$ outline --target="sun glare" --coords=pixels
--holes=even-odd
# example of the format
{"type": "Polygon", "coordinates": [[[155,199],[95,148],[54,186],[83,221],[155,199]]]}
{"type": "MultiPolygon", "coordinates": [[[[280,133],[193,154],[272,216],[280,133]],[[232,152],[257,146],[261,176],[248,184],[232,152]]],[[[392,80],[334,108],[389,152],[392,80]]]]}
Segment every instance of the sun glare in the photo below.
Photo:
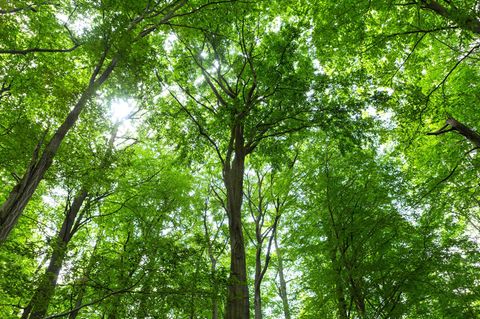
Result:
{"type": "Polygon", "coordinates": [[[115,122],[122,121],[126,119],[135,111],[136,107],[136,102],[132,99],[116,99],[111,102],[110,110],[111,118],[112,116],[112,121],[115,122]]]}

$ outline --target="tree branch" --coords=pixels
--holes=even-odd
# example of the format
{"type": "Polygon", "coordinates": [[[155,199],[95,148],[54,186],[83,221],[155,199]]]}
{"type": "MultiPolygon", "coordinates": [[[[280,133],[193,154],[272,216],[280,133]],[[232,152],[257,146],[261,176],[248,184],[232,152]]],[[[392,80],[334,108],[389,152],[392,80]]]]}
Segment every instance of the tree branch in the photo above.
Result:
{"type": "Polygon", "coordinates": [[[80,46],[80,44],[76,44],[70,48],[64,49],[56,49],[44,48],[40,48],[18,49],[0,49],[0,54],[25,55],[31,53],[65,53],[74,51],[74,50],[80,46]]]}
{"type": "Polygon", "coordinates": [[[188,109],[185,105],[183,105],[173,92],[167,88],[167,89],[169,93],[180,106],[182,109],[189,117],[194,123],[197,127],[200,134],[200,135],[204,136],[207,140],[214,148],[223,166],[225,164],[225,160],[221,154],[220,150],[216,143],[207,132],[206,132],[204,128],[193,115],[188,109]]]}
{"type": "Polygon", "coordinates": [[[50,1],[43,1],[45,2],[40,2],[42,3],[28,5],[24,7],[19,7],[8,9],[0,9],[0,15],[7,14],[11,14],[23,11],[30,10],[34,12],[37,12],[37,8],[43,5],[55,5],[55,3],[50,1]]]}

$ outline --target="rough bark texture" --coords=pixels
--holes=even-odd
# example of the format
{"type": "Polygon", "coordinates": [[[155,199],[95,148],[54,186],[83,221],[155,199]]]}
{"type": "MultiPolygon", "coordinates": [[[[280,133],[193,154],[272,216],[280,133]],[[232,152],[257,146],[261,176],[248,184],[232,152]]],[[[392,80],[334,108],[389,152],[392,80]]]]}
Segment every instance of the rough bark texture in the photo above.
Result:
{"type": "Polygon", "coordinates": [[[19,182],[15,185],[7,198],[0,208],[0,245],[5,241],[17,222],[22,213],[44,176],[46,172],[52,164],[57,151],[66,135],[74,125],[86,105],[88,100],[94,95],[97,89],[110,75],[117,63],[117,59],[115,57],[97,79],[96,78],[104,62],[105,56],[103,56],[98,65],[92,77],[88,86],[83,93],[75,106],[67,116],[65,120],[56,131],[39,157],[37,156],[41,146],[40,144],[35,151],[28,169],[19,182]]]}
{"type": "Polygon", "coordinates": [[[465,125],[461,123],[455,119],[451,117],[445,122],[449,125],[455,130],[466,138],[473,144],[477,147],[480,147],[480,135],[476,132],[465,125]]]}
{"type": "Polygon", "coordinates": [[[469,12],[465,12],[452,5],[447,7],[434,0],[420,0],[421,5],[425,8],[431,10],[449,20],[452,22],[456,23],[459,27],[477,34],[480,34],[480,20],[469,12]]]}
{"type": "Polygon", "coordinates": [[[24,311],[21,318],[24,319],[39,319],[44,317],[47,312],[49,304],[55,290],[59,273],[62,267],[67,250],[67,246],[73,235],[75,230],[74,226],[76,218],[87,196],[87,192],[83,189],[74,199],[71,205],[67,211],[61,228],[57,235],[54,245],[52,255],[48,266],[42,279],[29,304],[24,311]]]}
{"type": "Polygon", "coordinates": [[[285,319],[291,319],[291,314],[288,299],[287,290],[287,286],[284,273],[283,256],[281,250],[278,245],[277,239],[277,235],[275,234],[274,240],[276,253],[277,255],[278,262],[278,266],[279,282],[280,282],[279,289],[279,294],[282,301],[284,315],[285,319]]]}
{"type": "Polygon", "coordinates": [[[444,134],[448,132],[455,131],[463,136],[469,141],[477,148],[480,148],[480,134],[476,132],[472,129],[450,116],[446,121],[446,123],[443,127],[438,130],[434,132],[427,133],[427,135],[439,135],[444,134]]]}
{"type": "Polygon", "coordinates": [[[249,298],[247,280],[246,265],[245,246],[242,227],[242,218],[241,210],[243,198],[243,181],[246,155],[244,143],[243,128],[239,123],[232,131],[234,141],[233,160],[230,164],[228,157],[224,165],[223,172],[224,183],[227,191],[227,212],[229,220],[229,226],[231,257],[229,283],[227,289],[226,318],[231,319],[249,318],[249,298]]]}

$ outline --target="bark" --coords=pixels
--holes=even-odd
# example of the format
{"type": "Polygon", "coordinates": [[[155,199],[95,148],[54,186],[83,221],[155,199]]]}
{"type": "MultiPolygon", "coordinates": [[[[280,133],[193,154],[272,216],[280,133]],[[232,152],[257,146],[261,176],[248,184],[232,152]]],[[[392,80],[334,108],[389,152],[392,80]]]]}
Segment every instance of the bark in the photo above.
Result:
{"type": "Polygon", "coordinates": [[[277,239],[277,235],[275,234],[274,240],[275,248],[278,260],[278,271],[280,284],[279,289],[279,294],[282,301],[284,315],[285,319],[290,319],[291,315],[288,298],[286,281],[285,278],[284,273],[283,256],[281,251],[278,245],[277,239]]]}
{"type": "Polygon", "coordinates": [[[335,276],[335,292],[337,300],[337,305],[338,317],[341,319],[348,319],[347,305],[345,300],[344,285],[342,275],[342,270],[337,258],[337,248],[335,247],[331,249],[330,256],[335,276]]]}
{"type": "MultiPolygon", "coordinates": [[[[264,224],[265,212],[263,208],[262,199],[260,198],[258,209],[259,213],[256,218],[256,257],[255,269],[254,290],[254,310],[255,319],[263,319],[261,292],[261,285],[269,265],[271,257],[270,256],[273,238],[276,234],[276,230],[280,214],[276,216],[273,226],[262,234],[262,229],[264,224]],[[263,244],[269,233],[270,233],[265,258],[265,262],[262,266],[263,244]]],[[[259,193],[261,192],[260,183],[259,181],[259,193]]]]}
{"type": "Polygon", "coordinates": [[[213,283],[213,290],[214,288],[212,299],[212,309],[211,307],[212,315],[212,319],[218,319],[219,317],[219,307],[218,296],[218,292],[220,288],[217,282],[216,273],[216,268],[215,264],[211,264],[211,271],[213,283]]]}
{"type": "Polygon", "coordinates": [[[480,135],[476,132],[458,121],[451,117],[445,122],[448,124],[455,130],[466,138],[473,144],[477,147],[480,147],[480,135]]]}
{"type": "MultiPolygon", "coordinates": [[[[55,290],[59,272],[62,268],[64,259],[67,251],[67,246],[80,226],[80,221],[82,218],[82,214],[79,215],[80,210],[88,195],[88,190],[84,186],[75,197],[70,206],[66,206],[66,214],[60,230],[57,235],[49,265],[43,277],[44,278],[37,289],[29,304],[23,313],[22,318],[35,319],[44,317],[48,309],[49,304],[55,290]]],[[[105,156],[100,165],[100,169],[104,169],[108,166],[111,155],[113,151],[114,143],[118,131],[119,123],[115,124],[107,146],[108,146],[105,156]]],[[[77,315],[78,311],[74,314],[77,315]]]]}
{"type": "Polygon", "coordinates": [[[88,194],[85,190],[81,190],[75,198],[66,213],[64,221],[55,241],[51,258],[49,264],[43,277],[29,304],[23,313],[21,319],[38,319],[44,317],[48,309],[49,304],[55,290],[59,273],[61,269],[67,250],[67,246],[73,235],[75,230],[74,226],[76,218],[88,194]]]}
{"type": "Polygon", "coordinates": [[[349,275],[350,287],[351,291],[351,295],[355,303],[356,308],[360,318],[365,318],[366,312],[365,306],[365,302],[362,291],[360,286],[350,273],[349,275]]]}
{"type": "Polygon", "coordinates": [[[212,282],[212,305],[211,309],[212,315],[212,319],[218,319],[219,312],[218,301],[218,292],[220,288],[218,284],[217,277],[217,259],[214,254],[213,250],[213,246],[208,230],[206,213],[207,209],[206,207],[204,217],[204,225],[205,235],[207,242],[207,251],[210,262],[210,274],[212,282]]]}
{"type": "Polygon", "coordinates": [[[101,75],[97,78],[104,63],[107,50],[106,49],[92,76],[89,84],[74,107],[52,137],[38,159],[38,155],[41,145],[38,145],[37,150],[35,151],[30,164],[25,174],[15,186],[5,201],[0,208],[0,246],[5,241],[17,222],[45,174],[52,164],[57,151],[66,135],[74,125],[90,98],[94,95],[96,91],[110,75],[117,63],[117,58],[113,58],[101,75]]]}
{"type": "Polygon", "coordinates": [[[459,27],[477,34],[480,34],[480,21],[474,16],[467,12],[462,11],[454,6],[446,7],[434,0],[420,0],[420,2],[423,6],[423,7],[432,11],[452,22],[456,23],[459,27]]]}
{"type": "Polygon", "coordinates": [[[22,55],[26,55],[30,53],[66,53],[71,52],[78,48],[81,44],[74,44],[72,47],[63,49],[45,48],[39,48],[37,47],[25,49],[0,49],[0,56],[1,54],[22,55]]]}
{"type": "MultiPolygon", "coordinates": [[[[258,202],[255,209],[253,204],[251,190],[248,190],[249,208],[252,216],[255,222],[255,232],[256,244],[255,265],[254,288],[254,319],[263,319],[261,292],[261,283],[263,278],[262,253],[264,238],[262,231],[263,223],[265,216],[262,188],[263,184],[263,176],[257,173],[258,202]]],[[[269,251],[267,255],[269,257],[269,251]]]]}
{"type": "Polygon", "coordinates": [[[448,132],[455,131],[463,136],[469,141],[477,148],[480,148],[480,134],[476,132],[472,129],[450,116],[446,121],[445,126],[435,132],[427,133],[427,135],[440,135],[448,132]]]}
{"type": "Polygon", "coordinates": [[[261,274],[262,270],[261,263],[261,250],[257,248],[256,255],[255,275],[254,290],[254,318],[257,319],[262,319],[263,317],[262,310],[261,289],[261,274]]]}
{"type": "Polygon", "coordinates": [[[232,131],[234,142],[233,148],[234,156],[233,161],[229,162],[228,155],[223,170],[223,178],[227,193],[227,213],[229,220],[229,227],[231,256],[229,282],[227,289],[226,318],[231,319],[244,319],[249,318],[249,297],[247,281],[246,265],[245,246],[242,225],[241,210],[243,198],[243,181],[245,166],[245,161],[246,153],[244,143],[243,128],[240,124],[236,124],[232,131]]]}
{"type": "MultiPolygon", "coordinates": [[[[66,135],[74,125],[89,100],[95,93],[100,86],[107,80],[118,63],[118,61],[125,52],[119,51],[115,52],[109,63],[105,67],[106,57],[109,52],[109,47],[106,47],[90,79],[89,84],[74,107],[48,143],[38,159],[35,151],[32,158],[31,163],[21,180],[15,185],[7,198],[0,208],[0,246],[6,240],[9,234],[16,224],[24,209],[37,188],[45,173],[51,165],[61,143],[66,135]]],[[[155,8],[150,9],[159,12],[152,17],[164,12],[164,17],[150,27],[140,32],[133,41],[143,38],[158,29],[159,26],[168,22],[180,8],[186,5],[187,0],[181,0],[172,6],[167,5],[162,11],[155,4],[155,8]],[[163,11],[170,7],[168,12],[163,11]]],[[[145,10],[143,14],[133,19],[127,28],[127,32],[134,30],[137,25],[150,13],[155,11],[145,10]]]]}
{"type": "Polygon", "coordinates": [[[80,286],[78,290],[78,293],[76,298],[74,307],[72,311],[69,315],[68,319],[76,319],[81,308],[83,301],[84,296],[87,288],[87,284],[90,276],[90,274],[95,264],[96,255],[95,255],[97,247],[98,239],[93,249],[93,251],[88,264],[81,279],[80,286]]]}

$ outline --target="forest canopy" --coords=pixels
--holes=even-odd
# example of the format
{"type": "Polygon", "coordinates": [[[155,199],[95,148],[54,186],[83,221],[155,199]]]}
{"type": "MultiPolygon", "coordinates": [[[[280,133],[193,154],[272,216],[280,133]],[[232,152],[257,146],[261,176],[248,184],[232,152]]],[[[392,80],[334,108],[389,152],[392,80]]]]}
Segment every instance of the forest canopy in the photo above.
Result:
{"type": "Polygon", "coordinates": [[[269,0],[0,0],[0,317],[29,319],[78,318],[258,318],[480,318],[480,162],[477,154],[480,143],[478,105],[480,98],[480,4],[473,0],[269,0]]]}

